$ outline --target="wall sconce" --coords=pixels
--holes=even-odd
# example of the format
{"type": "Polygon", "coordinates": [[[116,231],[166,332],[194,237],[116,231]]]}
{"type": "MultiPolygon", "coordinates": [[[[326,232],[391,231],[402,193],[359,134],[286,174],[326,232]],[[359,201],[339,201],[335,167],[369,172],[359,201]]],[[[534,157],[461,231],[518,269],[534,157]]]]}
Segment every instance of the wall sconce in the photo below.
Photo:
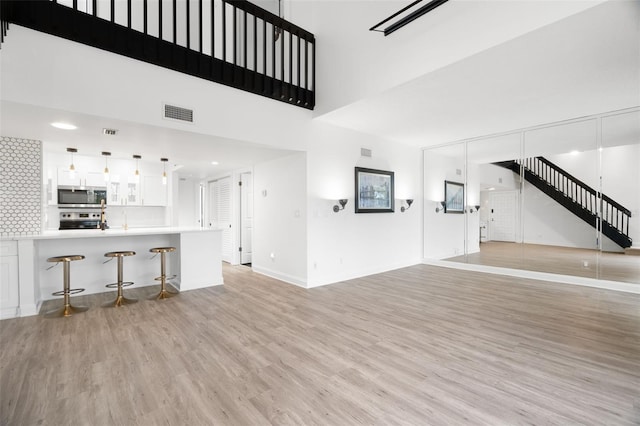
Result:
{"type": "Polygon", "coordinates": [[[479,205],[474,205],[476,206],[469,206],[469,210],[468,210],[470,214],[474,214],[473,213],[478,211],[480,207],[479,205]]]}
{"type": "Polygon", "coordinates": [[[445,203],[446,202],[442,201],[437,203],[435,211],[437,213],[441,212],[439,211],[444,211],[445,203]]]}
{"type": "Polygon", "coordinates": [[[413,199],[408,199],[404,201],[406,201],[407,207],[403,206],[401,208],[401,212],[404,212],[410,208],[413,202],[413,199]]]}
{"type": "Polygon", "coordinates": [[[348,201],[347,199],[340,199],[338,201],[340,205],[341,206],[335,205],[333,207],[333,211],[337,213],[338,212],[341,210],[345,210],[344,209],[348,201]]]}
{"type": "Polygon", "coordinates": [[[103,152],[101,153],[105,158],[105,163],[104,174],[104,178],[105,182],[108,182],[110,177],[110,174],[108,166],[108,157],[112,154],[109,152],[103,152]]]}
{"type": "Polygon", "coordinates": [[[134,181],[135,183],[139,183],[140,175],[138,165],[139,160],[142,158],[141,155],[133,155],[133,157],[136,161],[136,168],[134,174],[134,181]]]}
{"type": "Polygon", "coordinates": [[[162,180],[162,184],[165,185],[167,184],[166,163],[169,160],[166,158],[161,158],[160,161],[163,162],[163,171],[162,180]]]}
{"type": "Polygon", "coordinates": [[[69,179],[75,179],[75,171],[76,173],[75,167],[73,161],[73,154],[77,152],[77,149],[75,148],[67,148],[67,153],[68,151],[71,155],[71,161],[68,171],[69,169],[69,179]]]}

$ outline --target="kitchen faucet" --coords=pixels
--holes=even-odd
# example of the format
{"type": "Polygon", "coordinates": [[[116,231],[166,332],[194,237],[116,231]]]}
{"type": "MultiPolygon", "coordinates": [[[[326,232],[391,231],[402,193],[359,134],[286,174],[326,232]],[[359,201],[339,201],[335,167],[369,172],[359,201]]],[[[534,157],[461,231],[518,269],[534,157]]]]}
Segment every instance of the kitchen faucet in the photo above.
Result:
{"type": "Polygon", "coordinates": [[[104,231],[104,230],[108,229],[106,218],[105,210],[106,208],[105,199],[101,199],[101,207],[100,226],[99,224],[100,229],[104,231]]]}

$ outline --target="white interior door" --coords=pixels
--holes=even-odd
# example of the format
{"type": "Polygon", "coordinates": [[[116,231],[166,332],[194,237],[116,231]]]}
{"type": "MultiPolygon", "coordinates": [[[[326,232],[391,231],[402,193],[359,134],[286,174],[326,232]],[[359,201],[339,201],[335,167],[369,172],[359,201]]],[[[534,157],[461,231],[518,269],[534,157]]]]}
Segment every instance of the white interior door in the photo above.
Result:
{"type": "Polygon", "coordinates": [[[516,236],[517,210],[518,191],[505,191],[503,192],[490,192],[489,232],[489,239],[496,241],[516,242],[516,236]]]}
{"type": "Polygon", "coordinates": [[[232,262],[232,245],[231,222],[231,177],[224,178],[209,182],[209,222],[209,227],[213,227],[222,229],[222,260],[228,262],[232,262]]]}
{"type": "Polygon", "coordinates": [[[240,175],[240,230],[241,264],[250,264],[252,261],[252,238],[253,216],[253,200],[252,175],[249,171],[240,175]]]}

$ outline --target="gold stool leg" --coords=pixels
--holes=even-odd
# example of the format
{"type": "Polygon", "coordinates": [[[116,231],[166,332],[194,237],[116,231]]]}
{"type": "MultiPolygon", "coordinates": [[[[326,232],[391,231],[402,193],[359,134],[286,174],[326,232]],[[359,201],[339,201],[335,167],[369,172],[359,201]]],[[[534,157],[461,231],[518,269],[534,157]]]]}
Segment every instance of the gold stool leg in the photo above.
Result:
{"type": "Polygon", "coordinates": [[[45,313],[45,317],[68,317],[74,315],[72,314],[83,312],[88,310],[88,307],[84,306],[75,306],[71,305],[70,300],[70,261],[63,261],[63,285],[64,295],[63,307],[51,310],[45,313]]]}
{"type": "Polygon", "coordinates": [[[129,304],[137,303],[139,301],[137,299],[129,298],[124,297],[123,292],[123,257],[118,255],[117,260],[118,261],[117,268],[118,266],[117,275],[117,296],[114,302],[108,302],[103,305],[105,307],[118,307],[129,304]]]}
{"type": "Polygon", "coordinates": [[[159,277],[161,282],[161,287],[160,292],[155,296],[151,298],[153,299],[160,300],[167,299],[176,295],[178,293],[171,292],[166,289],[166,269],[165,265],[166,257],[166,253],[162,251],[161,256],[161,276],[159,277]]]}

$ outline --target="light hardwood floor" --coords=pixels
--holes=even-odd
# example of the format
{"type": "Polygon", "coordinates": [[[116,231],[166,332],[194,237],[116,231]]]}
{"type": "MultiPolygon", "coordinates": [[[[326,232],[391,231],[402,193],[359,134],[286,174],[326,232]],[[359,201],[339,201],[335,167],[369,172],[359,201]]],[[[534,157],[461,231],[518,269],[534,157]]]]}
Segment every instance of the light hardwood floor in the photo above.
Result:
{"type": "Polygon", "coordinates": [[[532,244],[493,241],[480,244],[480,252],[454,257],[445,260],[456,262],[518,269],[606,280],[640,284],[640,256],[628,255],[621,253],[600,252],[595,250],[532,244]]]}
{"type": "MultiPolygon", "coordinates": [[[[82,296],[74,300],[90,304],[91,310],[71,318],[47,319],[40,316],[0,321],[0,424],[5,425],[257,425],[280,424],[327,425],[484,425],[640,425],[640,295],[420,265],[306,291],[254,273],[244,267],[224,267],[225,286],[186,292],[166,301],[144,301],[117,309],[98,307],[113,294],[82,296]]],[[[152,287],[124,291],[131,296],[152,294],[152,287]]]]}

